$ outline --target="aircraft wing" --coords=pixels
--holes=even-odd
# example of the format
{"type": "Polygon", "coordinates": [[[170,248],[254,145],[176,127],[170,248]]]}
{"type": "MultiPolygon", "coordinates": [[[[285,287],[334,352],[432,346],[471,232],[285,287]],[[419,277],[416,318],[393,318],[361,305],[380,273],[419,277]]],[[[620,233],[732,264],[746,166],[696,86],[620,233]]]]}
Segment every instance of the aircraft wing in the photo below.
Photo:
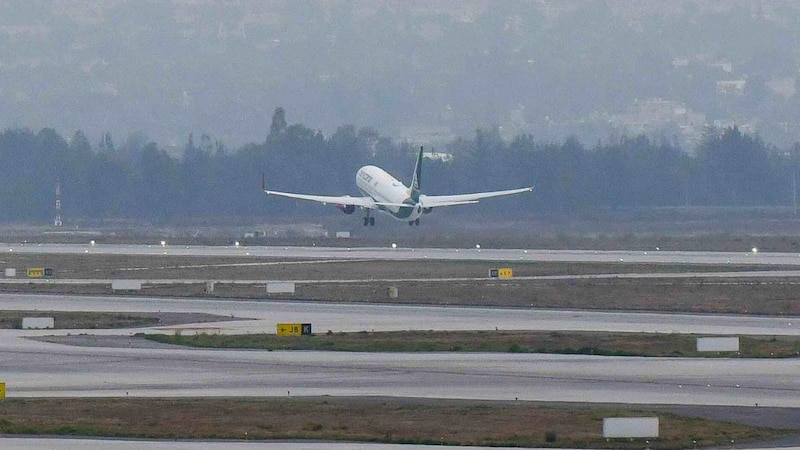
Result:
{"type": "Polygon", "coordinates": [[[478,203],[478,201],[482,199],[523,193],[533,191],[532,187],[523,188],[499,191],[486,192],[466,194],[446,195],[439,196],[425,195],[420,195],[419,202],[423,208],[430,208],[448,206],[453,206],[478,203]]]}
{"type": "Polygon", "coordinates": [[[327,196],[303,194],[275,191],[264,189],[264,192],[268,195],[273,195],[290,198],[302,200],[312,201],[325,204],[342,205],[352,205],[363,208],[376,209],[380,205],[371,198],[367,196],[361,197],[352,197],[347,195],[343,196],[327,196]]]}

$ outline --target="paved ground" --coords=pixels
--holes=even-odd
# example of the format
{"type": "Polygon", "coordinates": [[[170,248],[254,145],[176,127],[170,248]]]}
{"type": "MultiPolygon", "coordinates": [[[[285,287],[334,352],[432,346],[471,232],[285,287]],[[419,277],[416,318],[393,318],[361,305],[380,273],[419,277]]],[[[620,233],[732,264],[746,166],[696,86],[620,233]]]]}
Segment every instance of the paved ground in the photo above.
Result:
{"type": "Polygon", "coordinates": [[[87,244],[19,244],[0,243],[0,251],[34,253],[77,254],[83,253],[96,254],[206,256],[251,256],[285,258],[406,260],[426,259],[443,260],[498,261],[515,261],[622,262],[657,263],[714,264],[795,265],[800,266],[800,254],[794,253],[658,251],[607,251],[573,250],[497,249],[478,248],[460,249],[428,248],[393,248],[389,245],[385,248],[292,247],[180,246],[104,244],[94,246],[87,244]]]}

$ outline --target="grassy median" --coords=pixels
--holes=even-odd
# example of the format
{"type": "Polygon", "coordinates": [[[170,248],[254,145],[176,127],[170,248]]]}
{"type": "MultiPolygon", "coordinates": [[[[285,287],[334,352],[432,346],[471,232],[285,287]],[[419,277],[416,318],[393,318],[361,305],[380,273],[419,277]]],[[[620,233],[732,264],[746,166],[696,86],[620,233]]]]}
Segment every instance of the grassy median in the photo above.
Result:
{"type": "Polygon", "coordinates": [[[208,348],[238,348],[272,350],[319,350],[365,352],[493,352],[583,354],[614,356],[685,357],[714,357],[783,358],[800,356],[800,337],[752,336],[740,337],[740,352],[696,352],[696,335],[674,334],[581,332],[545,331],[401,331],[397,332],[366,332],[317,334],[309,336],[279,336],[268,334],[228,335],[208,334],[186,335],[162,335],[158,334],[140,335],[156,342],[208,348]]]}
{"type": "Polygon", "coordinates": [[[61,311],[26,311],[2,310],[0,314],[0,329],[21,329],[23,318],[36,317],[49,317],[54,319],[54,329],[104,329],[148,327],[158,325],[165,326],[186,323],[195,323],[225,320],[231,320],[230,316],[220,316],[202,313],[138,312],[119,312],[61,311]]]}
{"type": "Polygon", "coordinates": [[[102,399],[8,399],[0,402],[0,434],[19,434],[126,437],[168,439],[283,440],[287,439],[490,446],[609,448],[641,448],[647,444],[644,439],[605,440],[602,436],[602,418],[607,417],[643,416],[660,418],[660,437],[649,440],[648,447],[668,449],[726,445],[779,438],[798,431],[769,429],[682,416],[662,411],[651,411],[615,406],[603,407],[568,404],[543,404],[522,402],[457,401],[414,399],[368,398],[234,399],[152,399],[148,398],[102,399]]]}

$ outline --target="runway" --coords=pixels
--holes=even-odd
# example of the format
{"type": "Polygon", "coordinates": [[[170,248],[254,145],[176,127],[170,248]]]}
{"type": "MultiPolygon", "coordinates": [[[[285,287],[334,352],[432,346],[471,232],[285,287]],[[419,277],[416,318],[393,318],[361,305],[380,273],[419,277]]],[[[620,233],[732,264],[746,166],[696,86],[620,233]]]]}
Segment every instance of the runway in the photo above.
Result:
{"type": "MultiPolygon", "coordinates": [[[[130,312],[198,312],[239,318],[258,319],[185,325],[152,330],[164,332],[182,328],[198,331],[229,333],[275,333],[277,323],[312,323],[316,333],[330,331],[338,332],[420,330],[547,330],[671,333],[686,333],[716,335],[800,335],[800,318],[757,316],[650,313],[467,307],[447,307],[377,304],[348,304],[290,301],[245,301],[235,300],[144,297],[114,297],[69,295],[0,294],[0,310],[85,311],[130,312]]],[[[129,334],[130,330],[86,330],[90,333],[129,334]]],[[[48,330],[39,333],[56,334],[61,332],[48,330]]]]}
{"type": "Polygon", "coordinates": [[[385,248],[367,247],[316,247],[210,246],[177,246],[156,244],[152,245],[78,244],[34,244],[0,243],[0,251],[39,254],[95,254],[140,255],[207,256],[244,256],[278,258],[295,258],[333,260],[343,259],[394,260],[420,260],[511,261],[592,262],[666,263],[681,264],[720,264],[781,265],[800,266],[800,254],[754,252],[744,247],[741,252],[707,252],[661,251],[654,248],[649,251],[538,250],[532,249],[490,249],[477,247],[460,249],[426,248],[392,248],[389,242],[385,248]]]}
{"type": "Polygon", "coordinates": [[[697,359],[671,358],[627,358],[526,354],[422,353],[279,352],[169,348],[158,349],[74,347],[15,338],[20,333],[3,331],[0,335],[0,373],[6,383],[8,397],[68,397],[295,396],[392,396],[460,399],[521,400],[615,403],[800,407],[800,360],[697,359]]]}
{"type": "MultiPolygon", "coordinates": [[[[556,275],[526,276],[514,276],[513,281],[605,280],[622,279],[669,279],[718,278],[722,279],[741,278],[800,278],[800,270],[763,270],[757,271],[695,272],[612,273],[604,274],[556,275]]],[[[415,282],[440,283],[487,281],[492,279],[483,277],[415,278],[362,278],[340,279],[280,279],[298,284],[342,284],[415,282]]],[[[72,285],[110,285],[113,281],[109,279],[83,278],[0,278],[0,284],[16,284],[21,285],[28,284],[51,285],[55,284],[72,285]]],[[[218,279],[167,278],[163,279],[129,279],[148,285],[203,284],[209,281],[224,284],[253,285],[262,285],[266,282],[275,280],[255,279],[218,279]]]]}
{"type": "MultiPolygon", "coordinates": [[[[143,330],[1,330],[0,335],[0,375],[7,384],[8,397],[201,396],[267,396],[308,395],[387,396],[478,399],[725,405],[752,405],[800,407],[800,360],[633,358],[520,354],[282,352],[156,348],[80,347],[32,341],[24,336],[59,334],[129,334],[143,330]]],[[[410,329],[493,329],[498,323],[502,329],[588,329],[615,331],[654,330],[727,334],[735,329],[748,334],[798,334],[800,327],[788,318],[553,311],[478,308],[321,304],[293,302],[244,302],[219,300],[26,295],[7,294],[0,296],[0,308],[81,311],[158,311],[223,313],[259,319],[186,326],[218,330],[273,332],[278,321],[312,321],[317,332],[329,329],[339,331],[410,329]]]]}

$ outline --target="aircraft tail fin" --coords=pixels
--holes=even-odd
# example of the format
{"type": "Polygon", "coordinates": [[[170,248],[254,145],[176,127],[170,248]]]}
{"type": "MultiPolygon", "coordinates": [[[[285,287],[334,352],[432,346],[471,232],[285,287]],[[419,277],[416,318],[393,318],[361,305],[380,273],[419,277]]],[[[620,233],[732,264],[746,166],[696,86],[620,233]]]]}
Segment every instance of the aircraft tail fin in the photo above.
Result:
{"type": "Polygon", "coordinates": [[[411,192],[410,193],[411,198],[416,202],[418,201],[421,190],[420,186],[422,166],[423,152],[423,146],[420,147],[416,162],[413,176],[410,188],[411,192]]]}

